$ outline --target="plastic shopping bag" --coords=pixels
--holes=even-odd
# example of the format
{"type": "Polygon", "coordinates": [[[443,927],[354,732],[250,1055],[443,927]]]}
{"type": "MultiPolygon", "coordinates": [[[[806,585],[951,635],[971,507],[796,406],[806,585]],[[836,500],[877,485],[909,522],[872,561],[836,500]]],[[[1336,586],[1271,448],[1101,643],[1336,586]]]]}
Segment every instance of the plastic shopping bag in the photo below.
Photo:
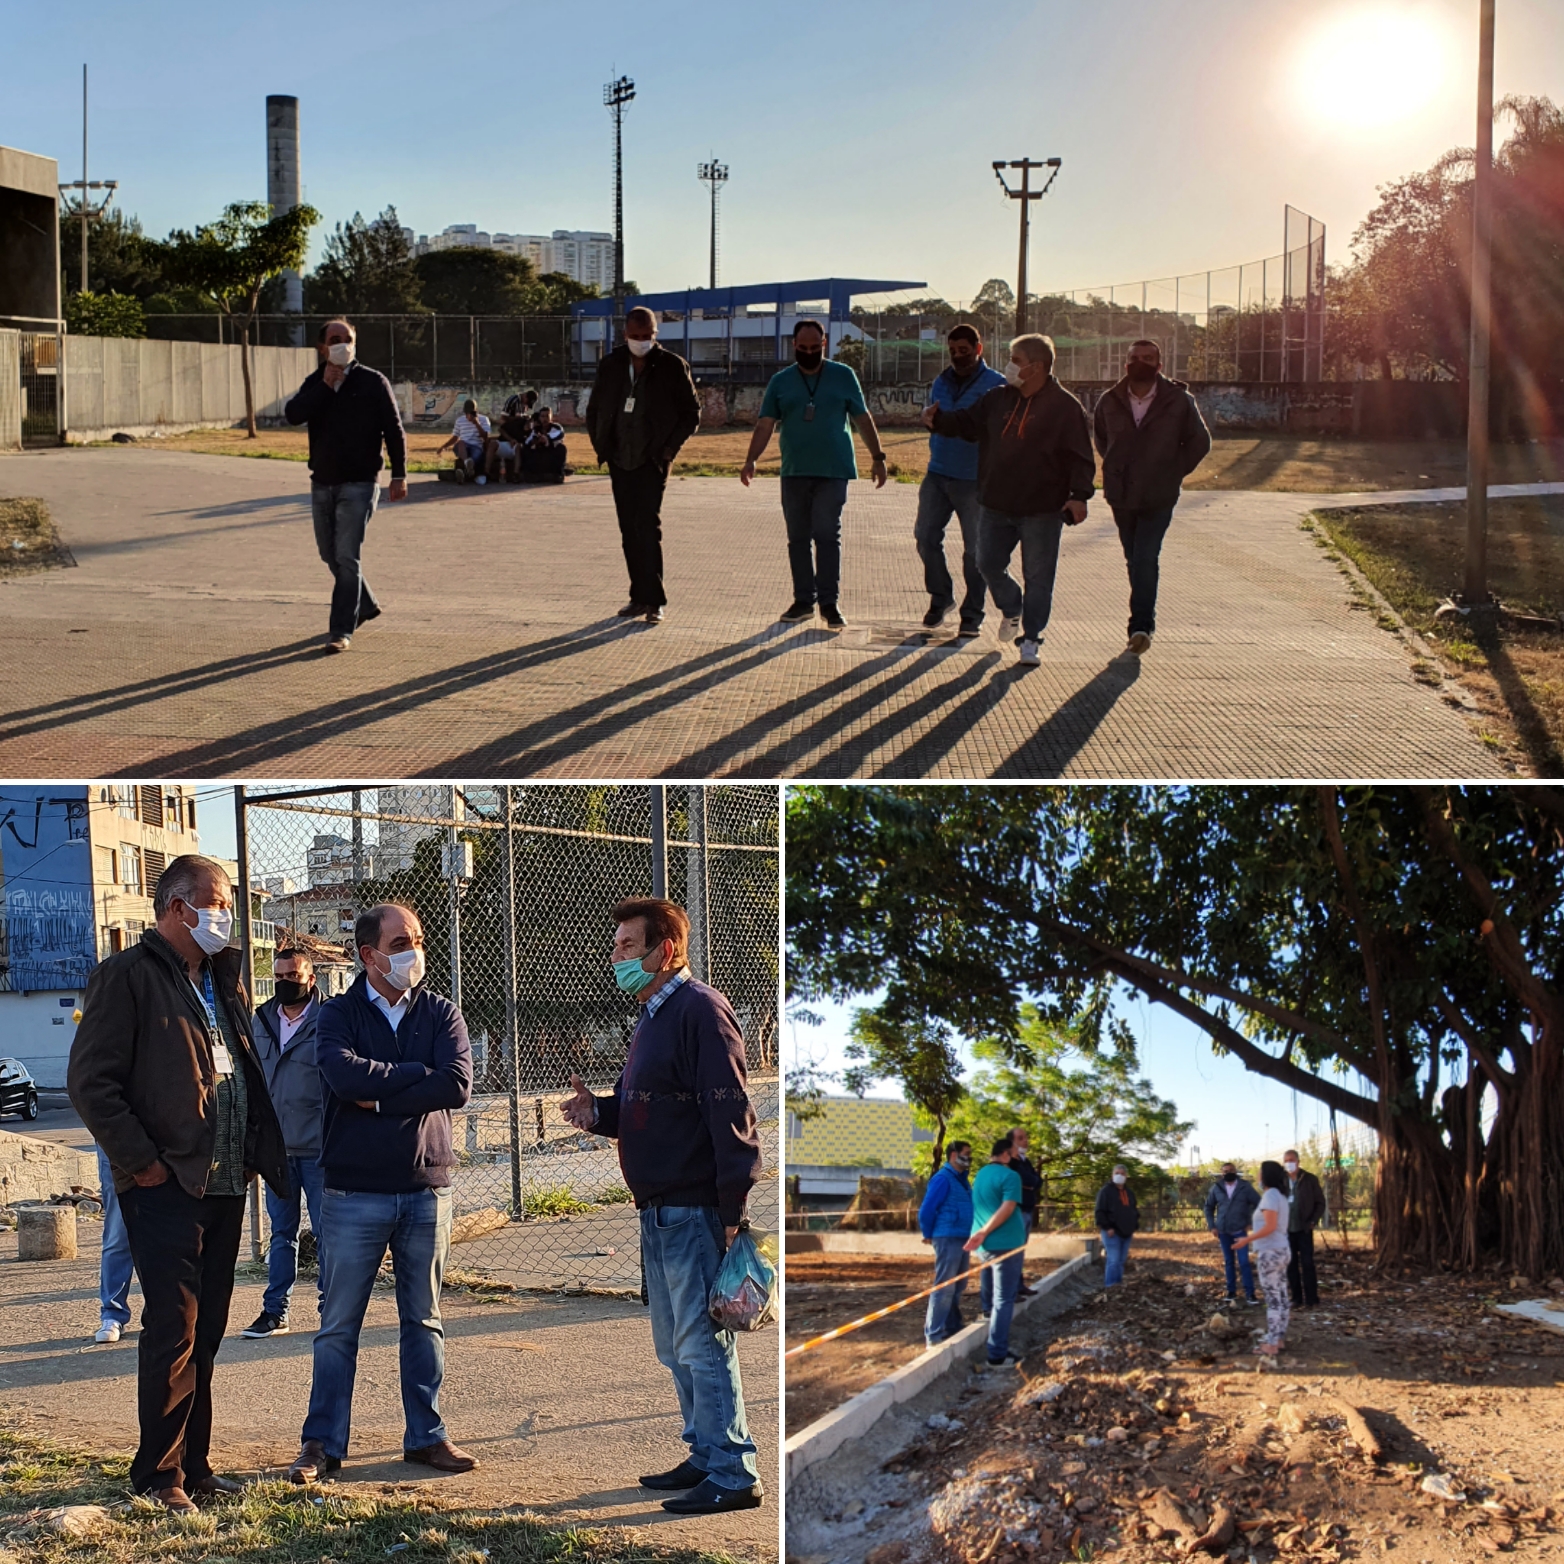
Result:
{"type": "Polygon", "coordinates": [[[709,1314],[718,1327],[734,1331],[756,1331],[775,1318],[777,1269],[775,1262],[775,1240],[769,1236],[757,1241],[745,1224],[736,1234],[722,1261],[709,1297],[709,1314]]]}

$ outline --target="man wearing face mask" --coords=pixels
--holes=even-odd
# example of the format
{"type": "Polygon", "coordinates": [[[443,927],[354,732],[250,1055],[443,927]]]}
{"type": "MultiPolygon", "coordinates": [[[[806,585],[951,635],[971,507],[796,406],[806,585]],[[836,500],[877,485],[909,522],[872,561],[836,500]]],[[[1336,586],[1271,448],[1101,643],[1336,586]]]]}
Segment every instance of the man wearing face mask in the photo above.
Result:
{"type": "Polygon", "coordinates": [[[1155,622],[1160,550],[1184,481],[1209,452],[1213,441],[1188,385],[1162,375],[1159,346],[1147,339],[1131,344],[1124,377],[1098,400],[1093,423],[1095,443],[1103,464],[1104,496],[1114,516],[1131,584],[1127,653],[1138,657],[1150,649],[1155,622]]]}
{"type": "Polygon", "coordinates": [[[1113,1168],[1110,1181],[1099,1191],[1095,1205],[1095,1220],[1104,1247],[1105,1261],[1104,1286],[1109,1287],[1122,1283],[1129,1247],[1139,1224],[1138,1207],[1133,1191],[1129,1188],[1127,1168],[1120,1163],[1113,1168]]]}
{"type": "Polygon", "coordinates": [[[190,1513],[198,1500],[238,1492],[241,1484],[214,1474],[210,1459],[213,1363],[227,1326],[248,1181],[258,1171],[274,1193],[289,1187],[284,1142],[251,1037],[250,1010],[238,950],[230,947],[235,893],[225,869],[213,859],[184,854],[167,865],[153,892],[155,929],[97,966],[89,981],[68,1068],[68,1093],[84,1124],[107,1154],[144,1300],[137,1392],[140,1443],[130,1469],[132,1487],[174,1513],[190,1513]]]}
{"type": "Polygon", "coordinates": [[[254,1036],[270,1096],[284,1135],[290,1185],[284,1197],[267,1192],[266,1207],[271,1233],[268,1255],[268,1283],[259,1316],[241,1333],[245,1338],[260,1339],[289,1332],[289,1307],[297,1272],[302,1203],[307,1208],[322,1276],[321,1213],[322,1172],[320,1167],[321,1079],[315,1060],[315,1033],[321,998],[315,984],[312,958],[301,948],[285,945],[275,952],[273,963],[275,994],[255,1011],[254,1036]]]}
{"type": "Polygon", "coordinates": [[[1288,1198],[1289,1207],[1288,1234],[1290,1257],[1288,1275],[1289,1293],[1294,1307],[1313,1309],[1319,1306],[1318,1282],[1314,1254],[1314,1236],[1316,1227],[1325,1219],[1327,1203],[1320,1181],[1313,1173],[1301,1170],[1298,1153],[1289,1149],[1284,1155],[1283,1166],[1289,1183],[1288,1198]]]}
{"type": "Polygon", "coordinates": [[[617,1138],[622,1174],[638,1208],[644,1284],[656,1354],[674,1378],[688,1454],[675,1468],[639,1478],[642,1486],[674,1493],[661,1507],[679,1514],[711,1514],[761,1505],[764,1491],[747,1425],[734,1335],[716,1326],[708,1313],[708,1299],[724,1252],[743,1224],[748,1196],[761,1171],[761,1151],[748,1093],[743,1035],[726,996],[693,978],[687,962],[690,921],[683,908],[660,898],[632,898],[614,906],[613,980],[641,1006],[622,1071],[610,1095],[594,1095],[579,1076],[571,1075],[572,1095],[561,1105],[565,1118],[580,1130],[617,1138]]]}
{"type": "Polygon", "coordinates": [[[978,442],[978,488],[981,510],[978,563],[1003,617],[998,631],[1001,645],[1019,638],[1020,663],[1035,666],[1050,613],[1063,526],[1083,523],[1094,490],[1095,464],[1085,410],[1053,375],[1054,345],[1051,338],[1034,332],[1013,339],[1003,385],[987,392],[971,407],[952,411],[926,406],[922,420],[937,435],[978,442]],[[1017,546],[1021,548],[1023,585],[1017,585],[1008,568],[1017,546]]]}
{"type": "Polygon", "coordinates": [[[624,556],[629,576],[629,601],[617,611],[620,618],[638,617],[653,625],[662,621],[667,600],[664,582],[660,510],[672,461],[700,424],[700,405],[687,362],[657,342],[657,317],[652,310],[638,305],[625,315],[625,341],[600,361],[583,420],[597,459],[608,467],[624,556]]]}
{"type": "Polygon", "coordinates": [[[353,936],[363,970],[348,991],[322,1004],[316,1026],[316,1061],[323,1083],[321,1144],[323,1287],[322,1322],[314,1343],[310,1402],[290,1480],[307,1484],[338,1470],[348,1453],[359,1338],[371,1291],[388,1248],[392,1257],[400,1324],[400,1372],[405,1425],[403,1459],[445,1473],[469,1472],[478,1462],[451,1442],[438,1405],[445,1360],[439,1298],[451,1232],[453,1148],[450,1111],[469,1102],[472,1080],[471,1048],[462,1015],[452,1001],[424,987],[424,935],[413,909],[387,902],[359,914],[353,936]]]}
{"type": "Polygon", "coordinates": [[[392,502],[406,498],[406,441],[394,395],[386,376],[356,361],[355,331],[351,324],[338,318],[322,326],[317,344],[321,362],[284,409],[289,424],[308,423],[312,510],[318,552],[334,575],[327,648],[334,653],[346,651],[357,628],[382,612],[363,574],[361,556],[367,528],[378,502],[382,444],[390,458],[391,480],[386,499],[392,502]]]}
{"type": "Polygon", "coordinates": [[[954,1140],[948,1148],[946,1162],[930,1179],[917,1216],[923,1241],[933,1247],[935,1258],[934,1292],[929,1296],[925,1324],[926,1345],[932,1347],[956,1334],[964,1325],[959,1305],[967,1281],[956,1281],[946,1288],[939,1285],[970,1270],[966,1244],[973,1226],[973,1205],[969,1177],[972,1158],[970,1142],[954,1140]]]}
{"type": "Polygon", "coordinates": [[[1240,1177],[1235,1164],[1227,1161],[1208,1193],[1204,1205],[1208,1230],[1218,1238],[1225,1266],[1225,1302],[1236,1302],[1235,1254],[1237,1271],[1241,1276],[1245,1300],[1251,1304],[1257,1303],[1255,1281],[1247,1245],[1236,1245],[1236,1240],[1249,1232],[1252,1219],[1260,1199],[1259,1193],[1250,1182],[1240,1177]]]}

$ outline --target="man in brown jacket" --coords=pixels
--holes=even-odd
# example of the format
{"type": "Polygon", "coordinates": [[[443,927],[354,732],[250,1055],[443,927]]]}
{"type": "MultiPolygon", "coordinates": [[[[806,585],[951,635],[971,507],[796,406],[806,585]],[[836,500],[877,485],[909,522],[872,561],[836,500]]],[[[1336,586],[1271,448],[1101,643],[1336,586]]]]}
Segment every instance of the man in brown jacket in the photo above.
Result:
{"type": "Polygon", "coordinates": [[[209,1458],[213,1361],[226,1328],[248,1179],[257,1171],[280,1196],[289,1187],[284,1143],[251,1037],[249,999],[241,983],[240,953],[228,947],[235,895],[226,871],[213,859],[186,854],[168,864],[154,891],[155,932],[99,964],[89,981],[68,1069],[68,1094],[84,1124],[108,1156],[145,1300],[137,1370],[140,1446],[129,1470],[133,1487],[174,1512],[191,1512],[196,1497],[238,1492],[240,1484],[214,1474],[209,1458]]]}

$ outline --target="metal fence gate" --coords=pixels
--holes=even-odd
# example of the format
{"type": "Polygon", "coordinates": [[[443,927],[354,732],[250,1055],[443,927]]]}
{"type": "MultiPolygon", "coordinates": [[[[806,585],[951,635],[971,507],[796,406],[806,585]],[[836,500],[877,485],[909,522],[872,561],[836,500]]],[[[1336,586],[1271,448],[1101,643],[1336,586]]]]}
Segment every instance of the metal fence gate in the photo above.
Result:
{"type": "Polygon", "coordinates": [[[612,1141],[573,1130],[560,1111],[572,1072],[606,1093],[621,1069],[637,1009],[611,982],[609,909],[623,896],[659,894],[681,903],[691,915],[691,970],[729,997],[742,1029],[766,1167],[749,1205],[756,1227],[780,1226],[778,1028],[779,798],[775,787],[506,785],[462,783],[260,793],[238,788],[240,881],[253,887],[248,954],[256,1003],[271,996],[273,952],[291,942],[311,948],[322,989],[339,993],[357,976],[351,925],[361,909],[389,899],[413,906],[425,927],[427,982],[460,1004],[472,1039],[475,1077],[471,1104],[453,1116],[458,1157],[451,1271],[516,1287],[640,1293],[638,1223],[612,1141]]]}

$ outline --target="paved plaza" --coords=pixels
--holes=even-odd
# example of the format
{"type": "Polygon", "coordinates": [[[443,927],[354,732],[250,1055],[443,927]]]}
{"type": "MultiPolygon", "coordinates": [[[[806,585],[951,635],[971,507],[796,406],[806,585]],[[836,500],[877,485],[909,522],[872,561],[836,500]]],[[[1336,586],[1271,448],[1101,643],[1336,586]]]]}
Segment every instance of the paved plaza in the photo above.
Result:
{"type": "Polygon", "coordinates": [[[1308,509],[1353,498],[1231,491],[1187,494],[1165,545],[1157,643],[1143,662],[1122,657],[1128,592],[1122,558],[1105,504],[1065,537],[1054,613],[1039,668],[1020,670],[1013,647],[997,645],[992,607],[981,639],[959,643],[918,626],[927,602],[911,540],[917,487],[853,485],[845,519],[844,635],[776,621],[790,596],[776,481],[674,480],[664,510],[670,614],[659,627],[616,620],[626,581],[606,478],[579,478],[558,489],[461,489],[415,474],[408,502],[379,509],[366,550],[366,571],[387,610],[342,657],[323,652],[329,579],[314,550],[304,466],[135,448],[39,452],[0,459],[0,494],[41,496],[49,506],[77,566],[0,583],[0,770],[9,775],[652,777],[1099,778],[1477,777],[1501,773],[1468,717],[1414,678],[1408,650],[1353,602],[1347,583],[1300,523],[1308,509]]]}

